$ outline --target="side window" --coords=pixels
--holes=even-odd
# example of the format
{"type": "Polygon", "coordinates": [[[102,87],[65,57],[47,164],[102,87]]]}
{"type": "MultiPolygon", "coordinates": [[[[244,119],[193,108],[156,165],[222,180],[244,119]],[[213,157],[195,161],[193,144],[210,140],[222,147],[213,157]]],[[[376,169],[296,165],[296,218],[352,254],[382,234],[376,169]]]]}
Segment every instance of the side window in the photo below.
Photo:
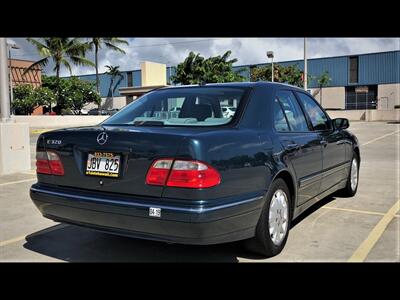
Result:
{"type": "Polygon", "coordinates": [[[281,104],[287,119],[291,131],[296,131],[300,132],[305,131],[309,131],[309,129],[304,115],[294,95],[291,91],[277,91],[276,97],[281,104]]]}
{"type": "Polygon", "coordinates": [[[274,126],[277,131],[282,132],[286,132],[290,131],[287,121],[283,112],[281,106],[278,101],[278,99],[276,99],[275,98],[273,107],[274,111],[274,126]]]}
{"type": "Polygon", "coordinates": [[[310,119],[314,130],[327,130],[331,128],[330,123],[326,115],[323,111],[314,100],[309,96],[303,93],[297,93],[298,97],[299,95],[300,100],[304,107],[306,112],[310,119]]]}

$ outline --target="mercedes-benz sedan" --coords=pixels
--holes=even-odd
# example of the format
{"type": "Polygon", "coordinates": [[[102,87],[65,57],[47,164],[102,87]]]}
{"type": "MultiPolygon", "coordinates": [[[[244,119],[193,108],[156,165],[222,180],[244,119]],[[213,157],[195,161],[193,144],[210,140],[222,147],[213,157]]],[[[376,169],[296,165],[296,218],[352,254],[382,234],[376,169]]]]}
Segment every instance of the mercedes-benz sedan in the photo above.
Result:
{"type": "Polygon", "coordinates": [[[141,97],[98,125],[51,131],[41,134],[37,142],[37,183],[31,187],[30,195],[43,216],[54,220],[117,234],[172,243],[195,244],[212,244],[244,240],[249,249],[267,256],[276,255],[282,250],[287,240],[291,222],[309,207],[327,195],[338,192],[345,196],[352,196],[357,192],[360,150],[357,138],[346,130],[350,124],[347,119],[331,119],[311,95],[296,87],[275,83],[257,82],[168,87],[155,90],[141,97]],[[235,107],[234,114],[226,118],[221,110],[224,106],[235,107]]]}

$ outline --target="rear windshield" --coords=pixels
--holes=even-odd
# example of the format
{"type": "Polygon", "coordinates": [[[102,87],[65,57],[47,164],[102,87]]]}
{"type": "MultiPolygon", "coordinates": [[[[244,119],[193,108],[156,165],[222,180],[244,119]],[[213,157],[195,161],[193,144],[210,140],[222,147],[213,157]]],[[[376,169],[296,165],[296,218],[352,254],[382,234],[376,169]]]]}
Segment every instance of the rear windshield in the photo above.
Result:
{"type": "Polygon", "coordinates": [[[116,125],[173,126],[212,126],[223,125],[229,123],[239,111],[236,109],[243,100],[247,88],[231,87],[188,87],[184,88],[164,89],[151,92],[139,98],[105,121],[103,125],[116,125]]]}

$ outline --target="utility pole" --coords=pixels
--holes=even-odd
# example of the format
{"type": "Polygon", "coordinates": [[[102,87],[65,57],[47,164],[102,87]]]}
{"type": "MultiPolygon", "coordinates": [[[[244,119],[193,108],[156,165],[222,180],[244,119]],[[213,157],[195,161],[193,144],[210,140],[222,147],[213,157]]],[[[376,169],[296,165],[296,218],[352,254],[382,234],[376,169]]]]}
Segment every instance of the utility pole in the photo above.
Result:
{"type": "Polygon", "coordinates": [[[7,46],[6,38],[0,38],[0,175],[11,174],[17,172],[26,171],[31,168],[30,146],[29,127],[28,123],[15,123],[10,117],[10,113],[9,74],[8,69],[7,46]]]}
{"type": "Polygon", "coordinates": [[[306,42],[307,44],[306,38],[304,38],[304,90],[307,91],[307,83],[308,85],[307,78],[308,80],[307,71],[307,46],[306,42]]]}
{"type": "Polygon", "coordinates": [[[10,108],[9,87],[9,76],[8,72],[7,53],[7,45],[6,38],[0,38],[0,121],[4,122],[9,121],[10,117],[10,108]]]}

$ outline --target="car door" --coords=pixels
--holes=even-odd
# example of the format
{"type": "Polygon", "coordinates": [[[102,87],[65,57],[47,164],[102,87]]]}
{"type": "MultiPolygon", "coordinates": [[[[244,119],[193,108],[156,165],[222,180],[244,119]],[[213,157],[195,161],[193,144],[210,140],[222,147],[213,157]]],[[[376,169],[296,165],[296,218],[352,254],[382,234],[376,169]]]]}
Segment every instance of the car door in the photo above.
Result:
{"type": "Polygon", "coordinates": [[[345,147],[345,138],[342,130],[334,129],[333,125],[329,117],[316,101],[311,96],[301,92],[296,92],[296,93],[309,121],[312,125],[314,131],[319,134],[322,145],[322,155],[323,159],[322,166],[323,174],[321,184],[321,188],[320,192],[324,192],[347,177],[345,161],[346,163],[345,147]]]}
{"type": "Polygon", "coordinates": [[[322,152],[319,134],[311,130],[303,112],[292,91],[290,90],[278,90],[275,96],[274,103],[274,128],[284,149],[284,159],[287,159],[295,172],[297,184],[297,205],[301,205],[317,195],[320,190],[320,184],[322,168],[322,152]]]}

